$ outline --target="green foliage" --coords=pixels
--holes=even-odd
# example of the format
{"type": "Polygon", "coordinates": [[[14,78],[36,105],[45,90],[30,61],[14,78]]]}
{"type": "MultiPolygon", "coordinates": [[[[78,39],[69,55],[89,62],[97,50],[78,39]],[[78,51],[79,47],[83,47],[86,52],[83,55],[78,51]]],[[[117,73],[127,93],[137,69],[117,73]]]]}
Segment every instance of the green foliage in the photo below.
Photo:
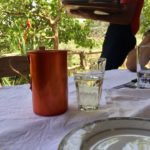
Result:
{"type": "Polygon", "coordinates": [[[58,23],[59,43],[67,43],[73,39],[78,48],[79,46],[92,48],[95,44],[95,40],[89,39],[90,32],[90,28],[92,21],[87,20],[81,23],[78,19],[73,18],[66,13],[65,9],[60,9],[60,0],[8,0],[10,1],[1,0],[0,5],[0,47],[1,53],[7,51],[7,53],[15,52],[19,52],[24,55],[28,50],[36,49],[39,45],[43,45],[48,48],[52,48],[54,44],[52,39],[50,37],[54,36],[54,32],[50,26],[48,18],[55,19],[59,15],[61,15],[61,19],[58,23]]]}
{"type": "Polygon", "coordinates": [[[144,5],[141,17],[141,27],[140,25],[141,29],[140,31],[143,33],[149,29],[150,29],[150,18],[149,20],[150,12],[150,0],[144,0],[144,5]]]}
{"type": "Polygon", "coordinates": [[[92,48],[93,47],[95,43],[94,44],[94,40],[88,39],[88,35],[89,36],[91,31],[89,27],[91,26],[91,21],[89,20],[87,20],[81,23],[80,22],[79,20],[73,19],[70,21],[69,22],[70,18],[66,17],[64,17],[62,22],[60,23],[62,23],[59,27],[60,34],[60,38],[61,42],[66,43],[67,43],[73,39],[75,43],[77,46],[78,48],[79,46],[92,48]],[[65,34],[66,33],[68,34],[65,34]]]}
{"type": "MultiPolygon", "coordinates": [[[[66,13],[65,9],[60,9],[60,0],[11,0],[7,1],[5,0],[1,0],[0,3],[0,48],[1,54],[6,52],[9,53],[15,52],[19,52],[24,55],[28,50],[36,49],[40,45],[44,45],[48,48],[53,48],[54,42],[50,37],[55,36],[49,24],[49,20],[44,19],[50,17],[54,19],[59,15],[61,15],[61,19],[58,23],[59,37],[59,44],[63,43],[67,43],[71,41],[75,43],[77,48],[80,47],[91,48],[95,46],[99,41],[95,41],[92,34],[91,31],[91,27],[100,26],[102,29],[98,30],[98,31],[94,29],[93,32],[96,35],[99,31],[103,30],[103,25],[98,22],[94,22],[90,20],[85,20],[81,23],[79,20],[72,17],[66,13]],[[29,22],[31,26],[29,29],[27,22],[29,22]]],[[[149,20],[150,12],[150,0],[145,0],[145,2],[142,13],[141,18],[141,24],[140,29],[141,33],[145,32],[146,30],[150,28],[150,18],[149,20]]],[[[99,34],[98,37],[99,39],[99,34]]]]}
{"type": "Polygon", "coordinates": [[[17,76],[13,76],[15,77],[5,77],[1,79],[1,81],[0,85],[5,86],[17,85],[29,83],[30,80],[28,76],[26,78],[29,80],[25,80],[23,77],[19,76],[21,77],[17,76]]]}

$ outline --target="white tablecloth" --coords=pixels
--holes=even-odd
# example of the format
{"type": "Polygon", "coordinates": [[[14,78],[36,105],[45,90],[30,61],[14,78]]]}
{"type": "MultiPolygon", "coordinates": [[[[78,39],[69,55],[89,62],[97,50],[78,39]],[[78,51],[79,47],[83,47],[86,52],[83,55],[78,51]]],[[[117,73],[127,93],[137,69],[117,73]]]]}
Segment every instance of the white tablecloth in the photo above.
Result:
{"type": "Polygon", "coordinates": [[[112,87],[129,81],[132,79],[136,78],[136,74],[132,73],[127,70],[114,70],[110,71],[106,71],[103,87],[103,94],[101,100],[101,107],[98,111],[92,112],[84,112],[78,111],[76,98],[75,87],[73,78],[69,78],[69,97],[68,99],[69,103],[69,107],[67,112],[61,115],[57,116],[49,117],[45,117],[39,116],[33,113],[32,108],[32,101],[31,92],[28,84],[24,85],[5,87],[0,88],[0,150],[57,150],[60,142],[67,133],[74,128],[78,127],[92,121],[108,117],[125,116],[127,117],[132,116],[150,117],[148,110],[150,107],[149,103],[146,102],[141,105],[140,102],[134,102],[134,105],[127,106],[127,109],[122,110],[116,109],[121,106],[122,102],[120,100],[120,106],[117,103],[117,106],[111,103],[106,105],[105,92],[112,87]]]}

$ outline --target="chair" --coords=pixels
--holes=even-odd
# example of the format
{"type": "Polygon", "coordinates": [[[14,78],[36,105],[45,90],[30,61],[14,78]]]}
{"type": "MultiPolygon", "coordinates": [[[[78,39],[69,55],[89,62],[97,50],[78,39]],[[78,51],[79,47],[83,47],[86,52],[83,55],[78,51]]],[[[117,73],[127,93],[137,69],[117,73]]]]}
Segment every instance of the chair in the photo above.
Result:
{"type": "Polygon", "coordinates": [[[29,65],[27,56],[7,56],[5,57],[1,57],[0,60],[0,82],[2,85],[2,78],[5,77],[21,77],[25,79],[27,79],[27,75],[28,76],[30,71],[29,70],[29,65]]]}

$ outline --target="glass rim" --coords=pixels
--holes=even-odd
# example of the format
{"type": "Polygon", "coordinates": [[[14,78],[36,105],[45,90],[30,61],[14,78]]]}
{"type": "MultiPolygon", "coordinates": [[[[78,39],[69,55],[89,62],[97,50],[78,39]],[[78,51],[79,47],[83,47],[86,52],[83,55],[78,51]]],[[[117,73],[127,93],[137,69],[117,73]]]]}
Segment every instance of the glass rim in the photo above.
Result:
{"type": "Polygon", "coordinates": [[[104,57],[101,57],[97,60],[101,60],[106,61],[108,59],[104,57]]]}
{"type": "Polygon", "coordinates": [[[74,77],[84,77],[82,76],[89,77],[87,76],[91,77],[89,76],[95,76],[99,77],[100,75],[104,74],[104,71],[99,70],[91,71],[89,69],[89,72],[80,72],[74,73],[74,77]]]}
{"type": "Polygon", "coordinates": [[[150,48],[150,44],[145,44],[137,46],[137,48],[150,48]]]}

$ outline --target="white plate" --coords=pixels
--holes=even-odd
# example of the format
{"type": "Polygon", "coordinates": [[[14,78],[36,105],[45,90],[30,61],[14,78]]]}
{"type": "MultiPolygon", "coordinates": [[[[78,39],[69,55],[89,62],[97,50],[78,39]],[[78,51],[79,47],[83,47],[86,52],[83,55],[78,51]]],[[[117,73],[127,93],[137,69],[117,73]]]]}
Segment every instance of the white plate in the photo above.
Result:
{"type": "Polygon", "coordinates": [[[146,119],[136,118],[111,118],[109,119],[96,121],[86,125],[80,128],[73,130],[64,137],[59,146],[59,150],[150,150],[150,120],[146,119]]]}

